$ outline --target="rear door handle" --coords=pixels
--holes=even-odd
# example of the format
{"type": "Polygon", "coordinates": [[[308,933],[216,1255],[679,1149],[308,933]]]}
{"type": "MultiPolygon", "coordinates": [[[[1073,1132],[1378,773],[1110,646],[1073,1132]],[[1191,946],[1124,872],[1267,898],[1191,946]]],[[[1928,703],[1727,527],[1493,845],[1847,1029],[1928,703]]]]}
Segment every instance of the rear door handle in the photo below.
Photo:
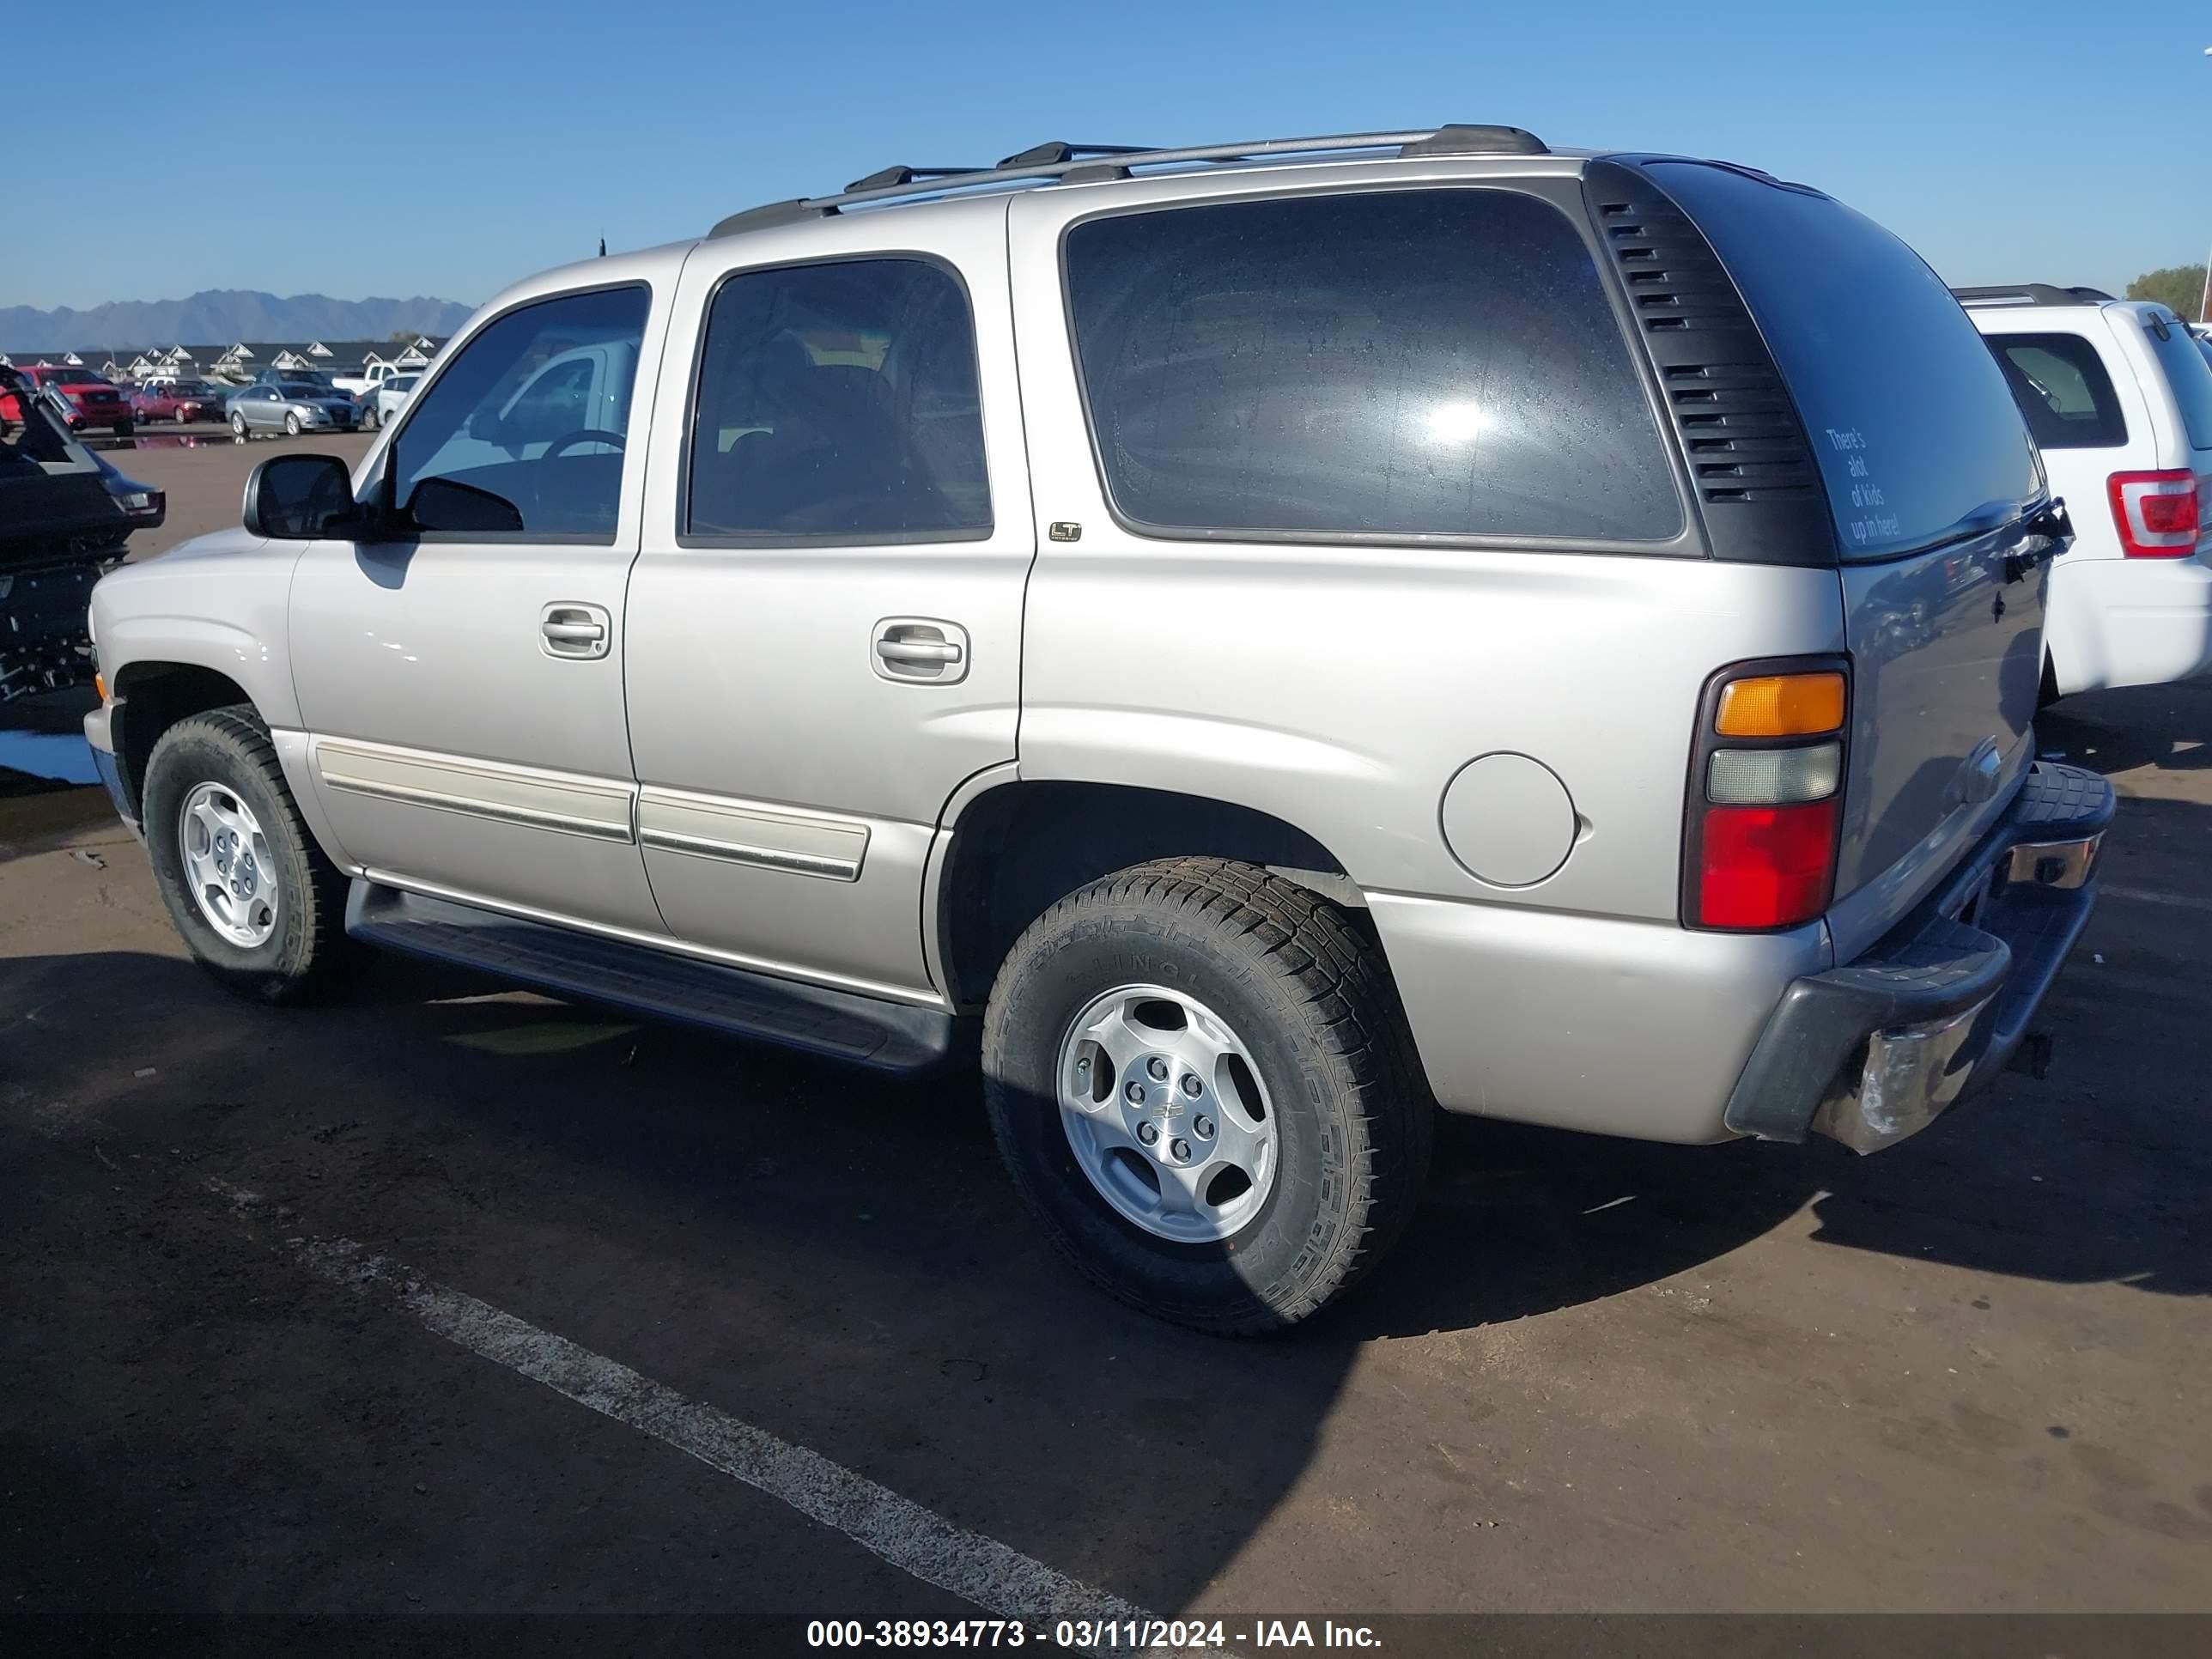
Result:
{"type": "Polygon", "coordinates": [[[603,607],[575,602],[556,602],[543,607],[540,622],[541,649],[548,655],[571,659],[597,659],[608,654],[611,628],[609,614],[603,607]]]}
{"type": "Polygon", "coordinates": [[[955,683],[966,677],[968,659],[966,631],[957,624],[933,618],[894,617],[879,620],[872,631],[872,666],[879,678],[900,682],[939,684],[955,683]]]}

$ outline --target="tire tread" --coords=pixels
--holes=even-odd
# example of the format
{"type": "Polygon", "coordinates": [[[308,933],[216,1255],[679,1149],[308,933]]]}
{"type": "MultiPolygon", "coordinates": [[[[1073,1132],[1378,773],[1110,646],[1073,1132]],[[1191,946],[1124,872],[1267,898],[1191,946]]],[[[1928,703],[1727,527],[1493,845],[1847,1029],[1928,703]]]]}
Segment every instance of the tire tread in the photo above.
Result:
{"type": "MultiPolygon", "coordinates": [[[[1284,1330],[1332,1304],[1370,1273],[1412,1218],[1425,1180],[1434,1135],[1433,1106],[1419,1069],[1395,989],[1380,957],[1340,908],[1308,889],[1250,864],[1217,856],[1157,860],[1116,872],[1058,901],[1032,922],[1009,954],[1001,981],[1026,952],[1105,909],[1133,904],[1155,906],[1201,920],[1259,956],[1314,1011],[1324,1044],[1350,1077],[1354,1145],[1345,1149],[1345,1164],[1357,1185],[1337,1231],[1315,1267],[1284,1299],[1234,1314],[1167,1303],[1139,1292],[1091,1258],[1043,1206],[1033,1205],[1054,1243],[1085,1277],[1111,1295],[1157,1316],[1226,1336],[1258,1336],[1284,1330]]],[[[1000,997],[994,996],[985,1032],[986,1075],[996,1075],[1006,1037],[1000,997]]]]}
{"type": "Polygon", "coordinates": [[[327,858],[300,812],[285,778],[268,728],[252,704],[240,703],[209,709],[176,722],[159,739],[149,766],[158,763],[163,746],[201,733],[220,740],[256,774],[277,806],[280,830],[301,853],[308,878],[296,900],[301,920],[301,966],[285,973],[264,975],[258,988],[262,997],[271,1002],[296,1002],[314,997],[352,968],[359,953],[343,931],[343,917],[349,881],[327,858]]]}

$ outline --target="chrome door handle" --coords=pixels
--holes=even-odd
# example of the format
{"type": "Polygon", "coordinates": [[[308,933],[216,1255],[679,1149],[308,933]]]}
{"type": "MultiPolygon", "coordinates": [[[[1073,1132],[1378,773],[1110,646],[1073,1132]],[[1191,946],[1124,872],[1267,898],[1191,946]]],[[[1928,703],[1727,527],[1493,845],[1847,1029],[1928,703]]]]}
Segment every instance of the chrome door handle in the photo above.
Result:
{"type": "Polygon", "coordinates": [[[540,617],[541,649],[549,655],[568,659],[599,659],[608,655],[611,623],[605,608],[583,603],[558,602],[544,606],[540,617]]]}
{"type": "Polygon", "coordinates": [[[878,658],[887,663],[917,665],[949,665],[959,662],[964,654],[960,645],[948,641],[893,638],[878,639],[875,648],[878,658]]]}
{"type": "Polygon", "coordinates": [[[872,631],[872,666],[878,678],[899,683],[944,685],[961,682],[969,672],[967,630],[951,622],[924,617],[896,617],[880,619],[872,631]]]}

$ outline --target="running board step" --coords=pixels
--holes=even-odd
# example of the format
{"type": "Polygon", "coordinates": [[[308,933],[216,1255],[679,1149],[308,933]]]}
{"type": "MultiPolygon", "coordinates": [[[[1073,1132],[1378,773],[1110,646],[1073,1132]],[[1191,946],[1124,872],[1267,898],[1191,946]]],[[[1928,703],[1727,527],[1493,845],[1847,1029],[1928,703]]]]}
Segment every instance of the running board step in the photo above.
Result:
{"type": "Polygon", "coordinates": [[[953,1019],[945,1012],[775,977],[356,879],[349,895],[344,926],[349,935],[378,947],[465,967],[560,994],[773,1042],[887,1071],[915,1072],[942,1060],[951,1048],[953,1019]]]}

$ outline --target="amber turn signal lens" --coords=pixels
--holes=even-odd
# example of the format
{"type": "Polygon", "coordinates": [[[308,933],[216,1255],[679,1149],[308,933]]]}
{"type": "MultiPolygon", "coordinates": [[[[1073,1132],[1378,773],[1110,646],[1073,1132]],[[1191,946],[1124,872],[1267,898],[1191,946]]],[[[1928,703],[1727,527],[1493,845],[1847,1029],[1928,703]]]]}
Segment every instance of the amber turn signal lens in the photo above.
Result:
{"type": "Polygon", "coordinates": [[[1715,722],[1718,735],[1732,738],[1774,738],[1819,735],[1838,731],[1844,723],[1845,690],[1844,675],[1835,671],[1810,673],[1757,677],[1735,680],[1723,687],[1715,722]]]}
{"type": "Polygon", "coordinates": [[[104,703],[108,700],[103,675],[96,672],[93,680],[96,695],[100,702],[104,703]]]}

